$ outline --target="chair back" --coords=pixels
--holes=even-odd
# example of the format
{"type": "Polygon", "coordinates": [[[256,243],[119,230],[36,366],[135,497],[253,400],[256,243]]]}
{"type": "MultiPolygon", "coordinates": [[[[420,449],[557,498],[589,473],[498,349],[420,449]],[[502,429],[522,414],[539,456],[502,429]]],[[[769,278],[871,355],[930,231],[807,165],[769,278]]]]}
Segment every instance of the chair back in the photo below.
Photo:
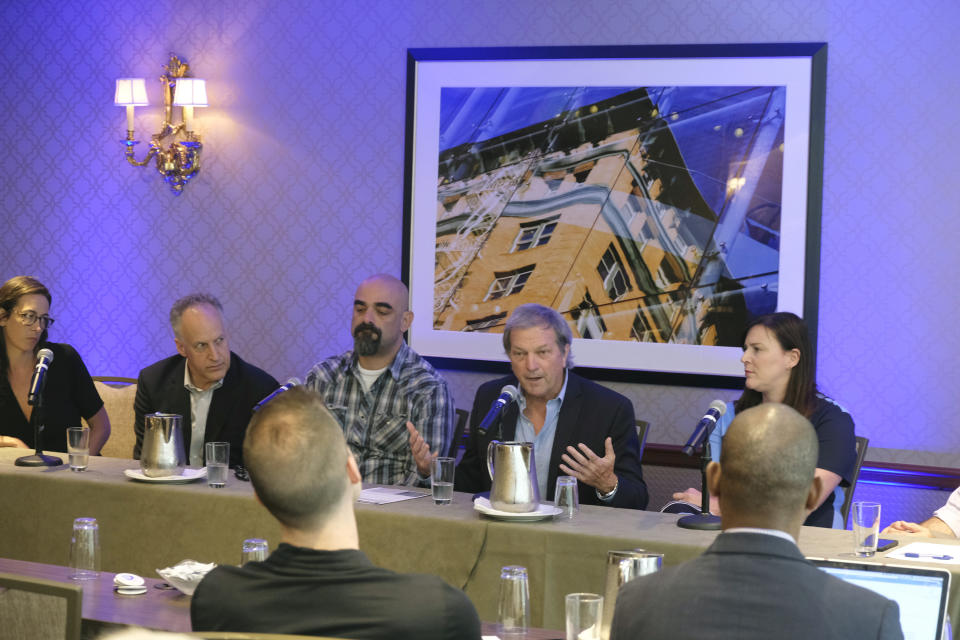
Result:
{"type": "Polygon", "coordinates": [[[81,628],[82,590],[79,585],[8,573],[0,573],[0,640],[21,640],[25,638],[40,640],[79,640],[81,628]]]}
{"type": "Polygon", "coordinates": [[[457,457],[462,442],[466,427],[469,413],[465,410],[459,408],[455,410],[456,419],[455,428],[447,452],[444,454],[449,457],[457,457]]]}
{"type": "Polygon", "coordinates": [[[95,386],[102,399],[111,423],[111,434],[101,451],[101,455],[111,457],[128,459],[132,458],[136,438],[134,428],[134,403],[137,387],[136,380],[131,378],[97,376],[93,377],[95,386]]]}
{"type": "Polygon", "coordinates": [[[844,488],[844,500],[841,509],[841,515],[843,519],[843,528],[847,527],[849,511],[852,503],[852,500],[858,479],[868,446],[869,439],[862,436],[855,436],[857,454],[854,472],[849,486],[844,488]]]}
{"type": "Polygon", "coordinates": [[[638,459],[642,459],[646,441],[650,425],[648,421],[637,419],[636,422],[636,428],[639,444],[638,459]]]}

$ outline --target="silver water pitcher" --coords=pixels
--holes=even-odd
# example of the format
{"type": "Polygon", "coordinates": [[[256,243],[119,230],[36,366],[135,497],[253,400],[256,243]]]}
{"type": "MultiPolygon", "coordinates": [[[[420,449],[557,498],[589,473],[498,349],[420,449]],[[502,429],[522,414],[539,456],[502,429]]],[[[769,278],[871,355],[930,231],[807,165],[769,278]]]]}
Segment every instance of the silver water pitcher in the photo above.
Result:
{"type": "Polygon", "coordinates": [[[627,551],[608,550],[601,631],[602,640],[608,640],[617,596],[619,591],[622,586],[633,579],[659,571],[662,565],[663,554],[648,553],[641,549],[627,551]]]}
{"type": "Polygon", "coordinates": [[[184,468],[186,459],[184,451],[183,438],[181,430],[182,416],[177,414],[159,413],[145,414],[145,424],[140,463],[143,474],[149,477],[159,477],[180,475],[184,468]]]}
{"type": "Polygon", "coordinates": [[[492,483],[490,494],[490,503],[493,508],[502,511],[517,513],[536,511],[540,503],[540,496],[535,463],[533,443],[527,442],[501,442],[494,440],[488,444],[487,459],[487,467],[492,483]]]}

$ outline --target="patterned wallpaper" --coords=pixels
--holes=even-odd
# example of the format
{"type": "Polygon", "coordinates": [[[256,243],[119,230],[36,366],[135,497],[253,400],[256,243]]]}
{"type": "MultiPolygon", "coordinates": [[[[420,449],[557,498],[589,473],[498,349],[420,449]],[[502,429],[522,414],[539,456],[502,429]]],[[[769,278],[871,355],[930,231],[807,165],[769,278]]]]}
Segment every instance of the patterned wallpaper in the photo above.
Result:
{"type": "MultiPolygon", "coordinates": [[[[128,375],[174,351],[165,316],[173,299],[195,288],[213,291],[225,301],[233,349],[280,377],[303,374],[315,360],[348,348],[348,309],[355,283],[372,271],[399,273],[401,250],[405,49],[410,47],[813,41],[829,42],[821,286],[819,379],[824,388],[852,411],[860,432],[872,438],[870,457],[960,467],[960,429],[954,428],[960,335],[954,329],[955,297],[946,285],[958,266],[954,240],[960,236],[955,151],[960,145],[957,25],[960,5],[950,0],[905,4],[888,0],[707,0],[684,2],[494,0],[214,1],[7,0],[0,4],[3,152],[0,165],[0,280],[19,273],[34,273],[53,289],[54,338],[76,344],[94,374],[128,375]],[[171,51],[185,57],[207,81],[211,107],[197,110],[197,127],[206,145],[202,174],[174,199],[152,170],[135,170],[122,159],[123,110],[112,105],[113,80],[123,76],[158,77],[171,51]]],[[[735,396],[730,391],[615,383],[653,424],[650,441],[680,443],[709,400],[735,396]]],[[[448,372],[460,407],[468,407],[482,374],[448,372]]],[[[138,109],[138,138],[158,129],[159,108],[138,109]]],[[[158,83],[150,82],[150,100],[160,101],[158,83]]]]}

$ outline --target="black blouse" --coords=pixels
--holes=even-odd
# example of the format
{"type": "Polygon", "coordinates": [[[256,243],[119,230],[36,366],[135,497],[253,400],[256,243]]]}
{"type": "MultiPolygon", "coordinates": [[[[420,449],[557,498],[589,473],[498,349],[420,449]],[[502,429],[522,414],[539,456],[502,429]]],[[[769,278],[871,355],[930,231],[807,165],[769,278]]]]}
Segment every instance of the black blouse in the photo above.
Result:
{"type": "MultiPolygon", "coordinates": [[[[43,397],[42,415],[45,428],[41,440],[44,450],[66,451],[66,428],[83,426],[80,420],[92,418],[102,407],[103,403],[81,358],[74,348],[67,344],[55,343],[41,345],[52,350],[54,357],[48,371],[43,397]]],[[[8,379],[4,378],[0,385],[0,434],[19,438],[31,448],[35,448],[33,428],[19,406],[8,379]]]]}

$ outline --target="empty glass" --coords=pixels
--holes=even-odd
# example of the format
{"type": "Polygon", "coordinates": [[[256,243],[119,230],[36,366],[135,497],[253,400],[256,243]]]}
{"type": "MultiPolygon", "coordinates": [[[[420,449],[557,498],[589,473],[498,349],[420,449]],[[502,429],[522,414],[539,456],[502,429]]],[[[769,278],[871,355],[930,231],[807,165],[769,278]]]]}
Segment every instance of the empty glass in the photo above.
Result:
{"type": "Polygon", "coordinates": [[[570,476],[558,476],[556,481],[555,490],[554,505],[562,511],[557,517],[560,518],[574,518],[579,511],[578,492],[577,478],[570,476]]]}
{"type": "Polygon", "coordinates": [[[525,634],[529,626],[530,609],[528,576],[526,568],[521,566],[505,566],[501,569],[498,604],[498,618],[501,634],[507,636],[514,636],[525,634]]]}
{"type": "Polygon", "coordinates": [[[71,570],[69,577],[76,580],[96,579],[99,575],[100,563],[100,550],[98,530],[98,524],[95,518],[83,517],[74,520],[70,551],[70,566],[71,570]]]}
{"type": "Polygon", "coordinates": [[[603,609],[604,597],[597,594],[587,593],[574,593],[565,595],[566,635],[566,640],[601,640],[601,613],[603,609]]]}
{"type": "Polygon", "coordinates": [[[880,503],[859,501],[853,503],[853,517],[852,522],[855,541],[855,555],[862,557],[873,556],[876,552],[880,518],[880,503]]]}
{"type": "Polygon", "coordinates": [[[251,561],[261,561],[266,560],[268,553],[268,544],[266,540],[259,538],[251,538],[243,541],[242,549],[241,566],[251,561]]]}

